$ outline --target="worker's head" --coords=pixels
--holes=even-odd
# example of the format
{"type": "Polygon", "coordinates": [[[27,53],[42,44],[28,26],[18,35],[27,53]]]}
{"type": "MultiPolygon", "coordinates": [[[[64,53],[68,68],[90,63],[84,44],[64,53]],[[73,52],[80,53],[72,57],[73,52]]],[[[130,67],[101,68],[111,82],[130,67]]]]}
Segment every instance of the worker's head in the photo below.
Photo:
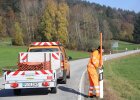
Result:
{"type": "MultiPolygon", "coordinates": [[[[103,45],[102,47],[102,52],[104,52],[104,48],[105,49],[103,45]]],[[[101,51],[100,50],[101,46],[99,46],[97,50],[101,51]]]]}

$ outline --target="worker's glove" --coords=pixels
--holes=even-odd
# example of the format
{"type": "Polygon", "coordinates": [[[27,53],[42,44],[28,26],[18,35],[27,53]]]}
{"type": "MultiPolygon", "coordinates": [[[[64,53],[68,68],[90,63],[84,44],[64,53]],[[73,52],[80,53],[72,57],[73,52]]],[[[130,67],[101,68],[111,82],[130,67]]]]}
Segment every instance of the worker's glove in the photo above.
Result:
{"type": "Polygon", "coordinates": [[[99,69],[104,69],[104,66],[100,66],[99,69]]]}
{"type": "Polygon", "coordinates": [[[104,69],[104,66],[102,64],[102,69],[104,69]]]}

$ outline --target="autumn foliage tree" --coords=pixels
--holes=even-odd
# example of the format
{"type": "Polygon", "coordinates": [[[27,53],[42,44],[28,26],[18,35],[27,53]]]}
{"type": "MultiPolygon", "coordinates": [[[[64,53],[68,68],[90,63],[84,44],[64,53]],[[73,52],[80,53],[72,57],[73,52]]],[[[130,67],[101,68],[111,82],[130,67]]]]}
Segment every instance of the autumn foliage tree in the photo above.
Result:
{"type": "Polygon", "coordinates": [[[43,41],[51,41],[55,39],[56,37],[56,23],[55,25],[56,20],[55,20],[57,8],[57,4],[56,4],[55,0],[47,0],[46,3],[46,7],[43,15],[40,22],[39,27],[39,32],[41,36],[43,41]]]}
{"type": "Polygon", "coordinates": [[[41,35],[42,39],[42,41],[59,41],[63,43],[64,44],[66,43],[68,35],[68,29],[67,31],[68,25],[68,18],[67,20],[68,14],[68,10],[69,10],[67,5],[64,1],[59,3],[58,3],[54,0],[47,0],[46,3],[46,7],[44,11],[44,13],[41,19],[39,26],[39,34],[41,35]]]}
{"type": "Polygon", "coordinates": [[[67,42],[68,38],[68,18],[67,20],[68,17],[69,9],[68,5],[64,2],[62,2],[58,4],[58,10],[56,16],[56,24],[57,28],[56,26],[57,31],[58,39],[61,43],[65,44],[67,42]]]}

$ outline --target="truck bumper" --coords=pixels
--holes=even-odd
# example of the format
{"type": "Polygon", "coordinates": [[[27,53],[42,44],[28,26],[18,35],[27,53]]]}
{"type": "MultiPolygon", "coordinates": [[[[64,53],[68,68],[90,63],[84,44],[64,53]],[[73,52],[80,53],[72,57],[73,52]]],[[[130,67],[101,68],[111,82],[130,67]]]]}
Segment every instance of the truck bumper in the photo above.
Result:
{"type": "Polygon", "coordinates": [[[15,82],[11,83],[13,82],[9,83],[6,83],[5,85],[5,89],[19,89],[32,88],[43,88],[56,87],[57,86],[57,82],[55,81],[44,81],[42,82],[15,82]]]}

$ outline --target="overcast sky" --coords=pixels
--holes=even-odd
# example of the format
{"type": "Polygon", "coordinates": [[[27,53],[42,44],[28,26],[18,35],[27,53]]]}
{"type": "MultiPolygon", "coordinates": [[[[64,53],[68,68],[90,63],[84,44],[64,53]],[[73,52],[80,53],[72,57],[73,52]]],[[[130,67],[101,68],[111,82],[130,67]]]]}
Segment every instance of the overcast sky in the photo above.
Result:
{"type": "Polygon", "coordinates": [[[91,3],[94,2],[99,4],[108,6],[117,8],[121,8],[127,10],[138,12],[140,12],[140,0],[87,0],[85,1],[90,1],[91,3]]]}

